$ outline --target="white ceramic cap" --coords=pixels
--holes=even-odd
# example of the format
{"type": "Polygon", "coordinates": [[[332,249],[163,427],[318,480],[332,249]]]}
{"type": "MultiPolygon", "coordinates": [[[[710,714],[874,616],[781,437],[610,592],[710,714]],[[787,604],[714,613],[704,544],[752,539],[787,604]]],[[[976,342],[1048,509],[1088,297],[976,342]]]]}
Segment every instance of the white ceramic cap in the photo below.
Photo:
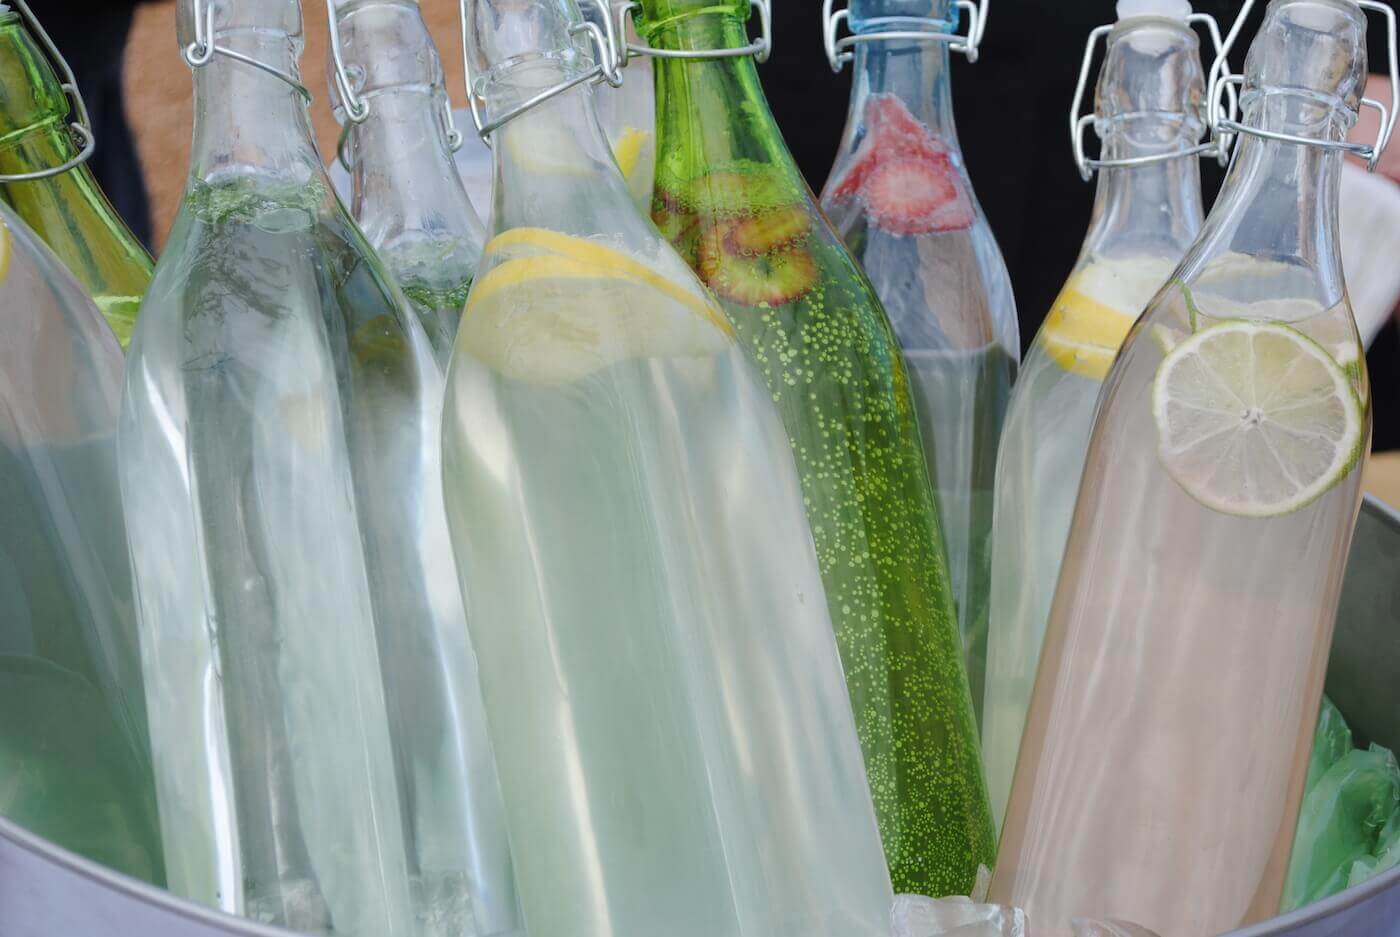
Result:
{"type": "Polygon", "coordinates": [[[1116,10],[1119,22],[1133,17],[1150,16],[1171,18],[1185,22],[1192,12],[1189,0],[1118,0],[1116,10]]]}

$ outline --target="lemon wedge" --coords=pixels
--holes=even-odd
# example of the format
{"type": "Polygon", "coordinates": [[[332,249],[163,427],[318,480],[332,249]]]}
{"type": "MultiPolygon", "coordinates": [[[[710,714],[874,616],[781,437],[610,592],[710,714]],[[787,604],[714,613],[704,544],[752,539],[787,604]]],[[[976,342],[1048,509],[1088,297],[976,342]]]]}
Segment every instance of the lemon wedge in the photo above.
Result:
{"type": "Polygon", "coordinates": [[[643,151],[651,136],[649,132],[633,127],[626,127],[613,145],[613,151],[618,167],[625,179],[630,181],[637,168],[643,151]]]}
{"type": "Polygon", "coordinates": [[[606,265],[556,253],[537,253],[503,259],[475,282],[460,325],[459,346],[507,378],[537,385],[553,385],[574,382],[594,372],[628,359],[715,355],[732,346],[731,330],[719,312],[699,297],[679,287],[634,260],[647,276],[633,275],[633,268],[611,259],[606,265]]]}
{"type": "Polygon", "coordinates": [[[518,227],[505,232],[492,239],[484,248],[483,256],[499,255],[507,259],[528,256],[557,256],[595,267],[600,272],[639,281],[709,321],[727,334],[734,334],[731,325],[688,268],[677,259],[672,278],[637,259],[600,241],[569,235],[539,227],[518,227]]]}
{"type": "Polygon", "coordinates": [[[1103,380],[1136,318],[1171,273],[1172,265],[1168,260],[1153,258],[1100,259],[1092,261],[1072,276],[1056,300],[1040,334],[1040,342],[1051,359],[1065,370],[1093,380],[1103,380]]]}

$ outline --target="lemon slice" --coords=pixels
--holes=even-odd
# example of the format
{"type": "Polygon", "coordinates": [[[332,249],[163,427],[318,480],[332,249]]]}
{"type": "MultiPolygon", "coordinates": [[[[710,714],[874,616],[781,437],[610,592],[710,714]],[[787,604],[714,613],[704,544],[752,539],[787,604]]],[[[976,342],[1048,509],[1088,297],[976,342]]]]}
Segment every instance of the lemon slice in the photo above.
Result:
{"type": "Polygon", "coordinates": [[[1067,371],[1095,380],[1104,379],[1138,314],[1172,272],[1172,263],[1160,258],[1127,258],[1094,261],[1072,276],[1056,301],[1041,331],[1041,343],[1052,360],[1067,371]]]}
{"type": "Polygon", "coordinates": [[[508,258],[554,255],[589,265],[606,274],[638,280],[710,321],[727,334],[733,334],[733,327],[695,279],[693,273],[678,260],[674,274],[679,281],[616,249],[598,241],[564,234],[547,229],[534,227],[519,227],[507,231],[492,239],[483,250],[483,256],[499,255],[508,258]],[[685,280],[694,283],[693,287],[685,286],[685,280]]]}
{"type": "Polygon", "coordinates": [[[1194,499],[1214,511],[1241,517],[1272,517],[1297,511],[1337,484],[1356,466],[1367,438],[1364,412],[1348,374],[1321,345],[1289,326],[1271,322],[1232,320],[1205,328],[1178,343],[1158,367],[1152,391],[1153,413],[1158,435],[1158,456],[1167,473],[1194,499]]]}
{"type": "Polygon", "coordinates": [[[650,132],[630,126],[625,128],[613,145],[615,159],[624,178],[630,181],[637,167],[644,148],[650,138],[650,132]]]}
{"type": "Polygon", "coordinates": [[[720,314],[686,293],[685,302],[649,281],[567,256],[541,254],[507,259],[476,280],[460,324],[459,346],[507,378],[538,385],[567,384],[626,359],[715,355],[732,345],[727,326],[722,330],[716,320],[720,314]]]}

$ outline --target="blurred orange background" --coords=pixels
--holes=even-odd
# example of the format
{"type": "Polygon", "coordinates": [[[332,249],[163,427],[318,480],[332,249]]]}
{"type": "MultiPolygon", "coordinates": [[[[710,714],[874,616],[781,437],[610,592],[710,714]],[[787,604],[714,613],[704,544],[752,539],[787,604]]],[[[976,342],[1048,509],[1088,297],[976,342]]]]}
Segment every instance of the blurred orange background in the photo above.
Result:
{"type": "MultiPolygon", "coordinates": [[[[128,115],[139,151],[149,192],[157,248],[164,244],[183,191],[191,144],[192,86],[189,68],[180,56],[175,26],[176,2],[169,1],[139,5],[126,52],[124,75],[128,115]]],[[[312,110],[319,149],[325,162],[333,155],[338,129],[330,108],[327,86],[327,6],[316,0],[304,0],[303,5],[305,46],[301,66],[302,79],[316,98],[312,110]]],[[[456,0],[438,0],[424,4],[423,13],[443,60],[454,106],[465,106],[466,98],[462,85],[462,54],[456,0]]]]}

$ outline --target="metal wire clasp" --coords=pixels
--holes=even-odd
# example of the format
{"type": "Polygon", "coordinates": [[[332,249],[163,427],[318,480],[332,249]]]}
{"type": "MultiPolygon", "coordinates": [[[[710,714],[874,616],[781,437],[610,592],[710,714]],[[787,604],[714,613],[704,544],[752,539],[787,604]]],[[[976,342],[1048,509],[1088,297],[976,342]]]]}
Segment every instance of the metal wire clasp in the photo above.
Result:
{"type": "Polygon", "coordinates": [[[869,22],[890,27],[856,33],[837,39],[841,22],[849,23],[849,9],[834,10],[835,0],[824,0],[823,8],[824,44],[827,58],[833,72],[840,72],[844,65],[854,59],[853,47],[860,43],[890,40],[902,40],[946,42],[952,51],[963,53],[971,64],[977,62],[991,0],[956,0],[955,8],[966,13],[967,34],[942,31],[949,25],[946,21],[923,17],[882,17],[869,22]],[[934,30],[911,28],[917,26],[932,26],[934,30]]]}
{"type": "Polygon", "coordinates": [[[605,81],[613,87],[621,87],[622,77],[616,55],[617,43],[614,33],[614,23],[606,0],[587,0],[600,9],[603,27],[590,20],[569,27],[569,34],[587,33],[596,51],[598,63],[586,73],[560,83],[536,94],[492,121],[486,121],[481,112],[481,102],[474,88],[469,44],[467,8],[469,0],[459,0],[459,10],[464,67],[464,80],[474,124],[484,142],[490,145],[490,134],[511,120],[547,101],[581,84],[592,82],[605,81]]]}
{"type": "Polygon", "coordinates": [[[369,104],[359,97],[355,85],[363,79],[363,72],[359,70],[357,82],[351,74],[345,63],[336,12],[335,0],[326,0],[328,20],[329,43],[333,61],[335,81],[347,118],[352,124],[361,124],[369,115],[369,104]]]}
{"type": "MultiPolygon", "coordinates": [[[[760,65],[769,59],[772,49],[772,29],[771,0],[749,0],[752,9],[758,11],[760,22],[760,37],[748,45],[736,48],[679,50],[663,49],[632,43],[627,40],[627,20],[641,5],[635,0],[626,0],[614,6],[615,16],[612,31],[616,44],[616,57],[620,67],[625,67],[631,58],[645,55],[658,58],[699,60],[710,59],[737,58],[753,56],[760,65]]],[[[705,11],[716,14],[720,10],[705,11]]]]}
{"type": "Polygon", "coordinates": [[[71,69],[49,36],[24,0],[10,0],[38,38],[40,45],[60,74],[61,78],[60,86],[72,103],[77,119],[69,127],[81,140],[80,152],[75,156],[59,165],[25,173],[0,174],[0,183],[9,183],[31,181],[52,177],[71,170],[89,159],[95,148],[95,138],[86,106],[71,69]]]}
{"type": "Polygon", "coordinates": [[[290,85],[309,105],[313,99],[312,94],[300,80],[289,74],[240,52],[216,44],[214,40],[214,15],[219,6],[218,0],[195,0],[193,9],[195,38],[182,52],[183,58],[191,68],[199,68],[207,64],[217,54],[254,67],[290,85]]]}
{"type": "MultiPolygon", "coordinates": [[[[1089,181],[1096,170],[1103,168],[1125,168],[1192,156],[1215,156],[1222,166],[1228,161],[1229,149],[1216,139],[1180,150],[1143,156],[1117,159],[1088,159],[1084,144],[1086,128],[1094,122],[1095,116],[1092,112],[1080,115],[1089,82],[1089,76],[1096,45],[1113,31],[1115,25],[1103,25],[1091,30],[1087,39],[1069,115],[1069,127],[1075,164],[1084,181],[1089,181]]],[[[1210,35],[1218,61],[1226,52],[1218,23],[1211,14],[1195,13],[1186,18],[1187,24],[1203,26],[1210,35]]],[[[1232,114],[1237,106],[1234,89],[1230,87],[1228,104],[1232,114]]],[[[1214,123],[1213,117],[1208,114],[1201,114],[1208,127],[1214,123]]],[[[1203,108],[1215,100],[1207,93],[1203,108]]]]}
{"type": "Polygon", "coordinates": [[[1394,132],[1400,93],[1400,59],[1397,55],[1397,19],[1394,10],[1385,3],[1374,0],[1351,0],[1360,8],[1381,14],[1386,22],[1391,105],[1362,96],[1360,106],[1378,109],[1381,118],[1376,141],[1371,144],[1321,139],[1267,130],[1242,124],[1239,120],[1236,88],[1244,88],[1244,75],[1227,72],[1229,55],[1256,0],[1244,0],[1243,5],[1211,69],[1207,97],[1212,104],[1213,121],[1211,127],[1212,135],[1223,149],[1227,150],[1236,136],[1241,133],[1282,142],[1339,150],[1353,154],[1365,160],[1368,171],[1374,171],[1394,132]],[[1222,93],[1230,96],[1229,110],[1222,110],[1218,102],[1222,93]]]}

